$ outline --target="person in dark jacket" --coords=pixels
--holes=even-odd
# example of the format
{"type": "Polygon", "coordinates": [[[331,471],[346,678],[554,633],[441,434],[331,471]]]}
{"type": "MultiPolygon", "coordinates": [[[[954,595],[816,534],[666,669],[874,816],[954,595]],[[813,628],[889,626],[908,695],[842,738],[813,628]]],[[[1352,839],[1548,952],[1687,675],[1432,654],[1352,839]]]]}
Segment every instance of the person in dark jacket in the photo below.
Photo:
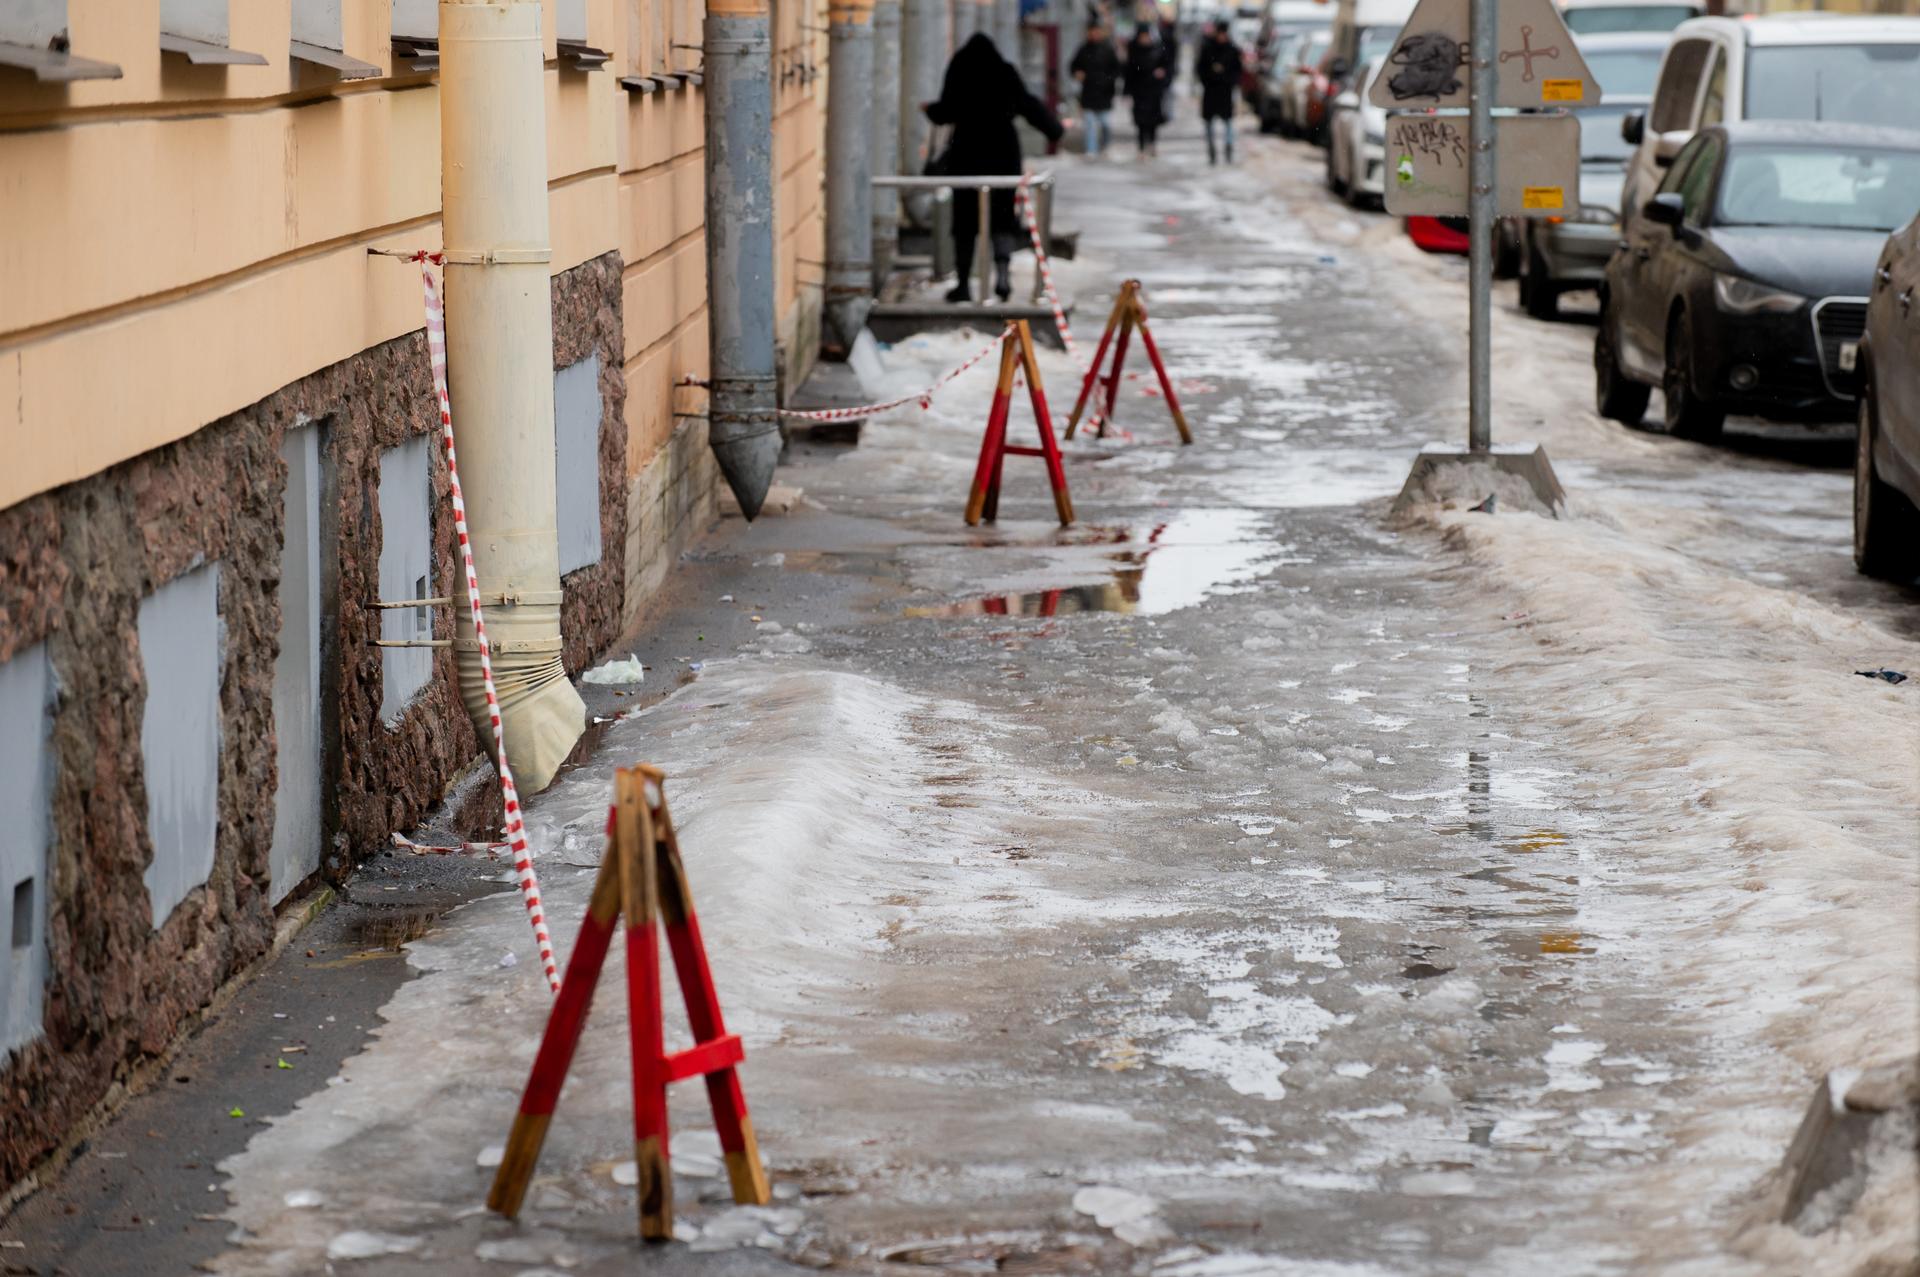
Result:
{"type": "Polygon", "coordinates": [[[1070,72],[1079,87],[1079,98],[1085,136],[1085,153],[1090,156],[1099,154],[1111,137],[1110,116],[1122,71],[1122,62],[1109,34],[1103,26],[1093,25],[1088,28],[1086,40],[1076,52],[1070,64],[1070,72]]]}
{"type": "Polygon", "coordinates": [[[1200,42],[1195,61],[1195,74],[1202,90],[1201,112],[1205,125],[1210,165],[1218,162],[1215,133],[1216,120],[1223,125],[1225,158],[1230,165],[1233,161],[1235,100],[1243,72],[1243,55],[1231,39],[1228,23],[1218,20],[1212,26],[1207,37],[1200,42]]]}
{"type": "Polygon", "coordinates": [[[1138,153],[1143,156],[1157,154],[1157,131],[1164,119],[1164,100],[1169,78],[1169,70],[1161,49],[1155,41],[1151,28],[1144,24],[1136,29],[1128,50],[1124,75],[1125,91],[1132,104],[1132,113],[1136,129],[1138,153]]]}
{"type": "MultiPolygon", "coordinates": [[[[1051,141],[1058,141],[1064,129],[1052,112],[1028,90],[1016,69],[1001,56],[988,34],[977,32],[955,53],[947,68],[939,100],[922,105],[931,122],[952,127],[951,137],[939,158],[942,172],[956,176],[1017,175],[1023,172],[1023,155],[1014,119],[1022,118],[1051,141]]],[[[953,231],[958,278],[957,286],[946,295],[949,302],[971,301],[969,278],[979,229],[979,205],[976,191],[957,185],[953,201],[953,231]]],[[[1021,230],[1011,189],[1001,189],[991,193],[990,234],[995,266],[994,292],[1003,302],[1011,296],[1010,258],[1021,230]]]]}

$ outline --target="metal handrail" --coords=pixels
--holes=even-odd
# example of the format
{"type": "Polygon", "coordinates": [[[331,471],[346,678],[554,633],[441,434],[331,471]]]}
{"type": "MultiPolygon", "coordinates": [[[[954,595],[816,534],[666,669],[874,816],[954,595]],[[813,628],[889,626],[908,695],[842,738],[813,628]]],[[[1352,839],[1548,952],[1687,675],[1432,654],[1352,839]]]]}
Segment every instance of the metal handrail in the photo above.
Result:
{"type": "MultiPolygon", "coordinates": [[[[875,176],[870,179],[870,186],[909,190],[973,189],[978,199],[978,224],[975,258],[979,284],[979,302],[984,305],[991,293],[992,263],[990,196],[993,191],[1025,187],[1030,190],[1034,217],[1043,244],[1051,244],[1051,218],[1055,180],[1052,169],[1023,175],[893,175],[875,176]]],[[[1036,305],[1043,299],[1045,283],[1040,264],[1036,259],[1031,299],[1036,305]]]]}

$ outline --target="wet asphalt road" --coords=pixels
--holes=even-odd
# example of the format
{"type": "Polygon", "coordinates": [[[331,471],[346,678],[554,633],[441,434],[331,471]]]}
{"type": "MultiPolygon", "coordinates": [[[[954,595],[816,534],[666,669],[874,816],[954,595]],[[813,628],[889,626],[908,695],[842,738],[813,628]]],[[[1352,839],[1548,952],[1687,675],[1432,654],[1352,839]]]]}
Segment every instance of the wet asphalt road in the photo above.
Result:
{"type": "MultiPolygon", "coordinates": [[[[566,1097],[544,1167],[551,1181],[518,1228],[478,1216],[474,1149],[497,1140],[539,1000],[493,959],[525,929],[508,894],[447,917],[423,944],[431,971],[344,1075],[409,1097],[353,1137],[322,1137],[329,1099],[316,1095],[226,1171],[241,1228],[212,1265],[224,1272],[320,1272],[326,1236],[369,1227],[412,1248],[335,1265],[341,1273],[945,1271],[1340,1274],[1646,1271],[1634,1182],[1729,1067],[1781,1071],[1751,1044],[1710,1039],[1675,999],[1657,936],[1671,903],[1620,854],[1671,818],[1541,730],[1526,687],[1504,676],[1536,643],[1430,531],[1393,527],[1385,506],[1420,443],[1459,431],[1457,335],[1407,302],[1401,267],[1300,213],[1303,167],[1255,142],[1246,168],[1209,171],[1185,118],[1152,164],[1071,165],[1059,218],[1082,231],[1083,260],[1063,269],[1090,339],[1112,278],[1139,274],[1199,438],[1179,449],[1143,379],[1123,389],[1124,444],[1081,443],[1068,463],[1079,524],[1059,531],[1036,463],[1011,459],[998,527],[970,532],[958,520],[972,463],[964,430],[872,424],[860,448],[796,443],[780,476],[810,498],[790,516],[726,524],[695,550],[657,620],[628,644],[678,696],[622,724],[547,805],[551,826],[588,821],[607,766],[641,756],[670,761],[697,805],[702,779],[791,803],[793,825],[840,841],[789,847],[773,819],[755,827],[793,876],[784,902],[754,850],[709,848],[698,882],[730,1017],[748,1040],[747,1088],[787,1220],[755,1250],[631,1252],[631,1191],[608,1180],[627,1119],[616,1032],[566,1097]],[[460,1073],[423,1084],[408,1049],[438,1036],[460,1073]],[[324,1195],[320,1211],[275,1209],[293,1183],[324,1195]]],[[[1596,458],[1589,467],[1640,465],[1649,492],[1729,491],[1720,474],[1596,458]]],[[[711,1180],[682,1184],[682,1220],[719,1238],[730,1218],[711,1180]]],[[[586,871],[543,870],[554,915],[577,914],[586,871]]],[[[164,1271],[93,1249],[79,1273],[164,1271]]],[[[675,1101],[681,1129],[705,1128],[698,1094],[675,1101]]]]}

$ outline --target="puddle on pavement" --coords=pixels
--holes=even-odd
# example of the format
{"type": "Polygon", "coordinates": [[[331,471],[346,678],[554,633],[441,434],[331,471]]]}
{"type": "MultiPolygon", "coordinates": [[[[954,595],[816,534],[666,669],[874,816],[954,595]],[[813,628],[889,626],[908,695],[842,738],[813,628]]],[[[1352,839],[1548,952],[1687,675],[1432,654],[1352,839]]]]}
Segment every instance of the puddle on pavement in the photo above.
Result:
{"type": "MultiPolygon", "coordinates": [[[[1109,580],[1100,583],[992,593],[952,603],[908,606],[903,612],[907,617],[1018,616],[1051,617],[1081,612],[1118,612],[1158,615],[1195,605],[1211,596],[1243,592],[1291,548],[1262,536],[1263,518],[1255,511],[1228,508],[1187,510],[1137,527],[1094,527],[1064,530],[1046,546],[1095,549],[1109,580]]],[[[994,539],[972,541],[975,549],[1043,548],[994,539]]]]}

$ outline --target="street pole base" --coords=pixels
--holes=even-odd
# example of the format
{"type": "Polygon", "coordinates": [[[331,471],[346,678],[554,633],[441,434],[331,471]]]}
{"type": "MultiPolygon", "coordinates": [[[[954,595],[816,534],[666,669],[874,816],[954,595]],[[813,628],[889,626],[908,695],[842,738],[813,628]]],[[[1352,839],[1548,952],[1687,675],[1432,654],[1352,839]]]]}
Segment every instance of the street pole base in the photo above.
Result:
{"type": "Polygon", "coordinates": [[[1536,444],[1502,445],[1482,452],[1430,442],[1418,454],[1407,479],[1391,510],[1397,516],[1422,503],[1456,502],[1464,509],[1484,503],[1489,497],[1504,497],[1508,509],[1536,507],[1557,519],[1567,500],[1543,447],[1536,444]]]}

